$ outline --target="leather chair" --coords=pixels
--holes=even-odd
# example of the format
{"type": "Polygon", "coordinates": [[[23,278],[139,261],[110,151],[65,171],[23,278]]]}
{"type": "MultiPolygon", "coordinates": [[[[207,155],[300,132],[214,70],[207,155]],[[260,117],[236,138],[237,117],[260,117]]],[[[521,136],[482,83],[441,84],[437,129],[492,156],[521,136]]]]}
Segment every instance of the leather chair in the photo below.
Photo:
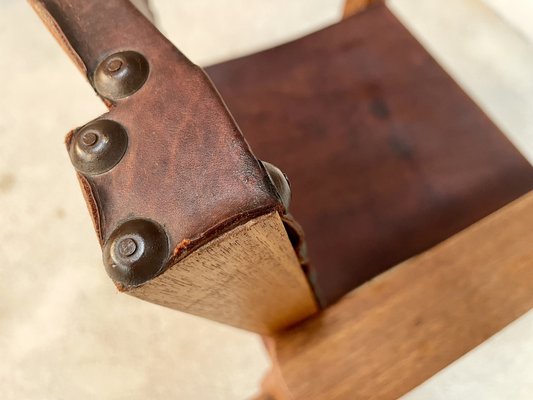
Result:
{"type": "Polygon", "coordinates": [[[532,260],[527,226],[533,216],[533,199],[526,194],[533,188],[533,168],[499,130],[381,2],[347,1],[345,20],[313,34],[266,51],[209,67],[205,71],[220,93],[225,105],[203,74],[167,42],[158,31],[125,0],[115,2],[70,0],[34,0],[30,1],[111,110],[102,118],[123,124],[123,128],[87,125],[70,133],[66,141],[92,215],[110,275],[120,290],[151,301],[271,336],[265,339],[273,359],[273,370],[265,382],[262,399],[316,399],[395,398],[413,388],[533,306],[533,277],[516,258],[532,260]],[[112,153],[114,165],[89,164],[100,156],[83,157],[101,136],[112,142],[126,131],[130,142],[112,153]],[[268,270],[286,259],[266,252],[264,243],[291,242],[298,266],[268,270]],[[250,223],[268,213],[278,214],[285,230],[256,230],[250,223]],[[275,164],[289,176],[293,197],[289,213],[287,181],[277,168],[256,158],[275,164]],[[149,261],[129,260],[143,245],[149,261]],[[122,31],[104,23],[111,18],[122,31]],[[268,232],[280,233],[276,240],[268,232]]]}

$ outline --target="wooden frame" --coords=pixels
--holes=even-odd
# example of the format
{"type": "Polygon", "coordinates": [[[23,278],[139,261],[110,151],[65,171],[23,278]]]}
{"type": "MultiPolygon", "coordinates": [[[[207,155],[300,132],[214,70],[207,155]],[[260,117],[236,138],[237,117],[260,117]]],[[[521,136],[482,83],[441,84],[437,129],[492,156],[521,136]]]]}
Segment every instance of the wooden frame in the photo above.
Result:
{"type": "Polygon", "coordinates": [[[531,192],[488,217],[423,254],[408,260],[357,289],[318,316],[266,341],[274,362],[273,373],[265,380],[264,389],[273,399],[312,399],[344,400],[377,398],[382,399],[396,399],[414,388],[525,313],[533,308],[533,196],[531,192]]]}

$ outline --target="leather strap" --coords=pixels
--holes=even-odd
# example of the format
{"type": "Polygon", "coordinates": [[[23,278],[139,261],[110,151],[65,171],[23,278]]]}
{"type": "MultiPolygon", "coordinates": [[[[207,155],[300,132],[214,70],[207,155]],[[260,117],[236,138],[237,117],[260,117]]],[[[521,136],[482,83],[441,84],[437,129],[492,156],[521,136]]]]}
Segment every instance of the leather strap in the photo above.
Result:
{"type": "MultiPolygon", "coordinates": [[[[127,0],[30,0],[32,5],[108,107],[110,111],[97,119],[117,122],[127,133],[127,149],[116,164],[103,173],[77,171],[102,247],[108,241],[113,232],[127,221],[140,219],[155,222],[168,238],[169,255],[165,256],[163,267],[154,273],[159,274],[196,248],[224,232],[255,217],[276,211],[284,215],[286,210],[281,197],[262,163],[256,159],[216,90],[202,69],[192,63],[181,53],[127,0]],[[126,62],[124,85],[133,85],[134,92],[125,96],[113,94],[113,90],[123,90],[105,82],[106,77],[124,68],[126,62]],[[146,73],[145,82],[136,83],[134,77],[138,74],[146,73]],[[141,58],[123,59],[121,54],[133,54],[141,58]],[[112,58],[118,53],[118,61],[112,58]]],[[[90,131],[80,138],[80,129],[72,131],[66,139],[72,157],[77,157],[76,151],[91,143],[93,122],[81,130],[90,131]]],[[[299,229],[292,229],[292,235],[301,235],[299,229]]],[[[288,216],[285,222],[297,226],[288,216]]],[[[120,288],[125,282],[115,282],[120,288]]],[[[299,236],[294,244],[302,242],[299,236]]]]}

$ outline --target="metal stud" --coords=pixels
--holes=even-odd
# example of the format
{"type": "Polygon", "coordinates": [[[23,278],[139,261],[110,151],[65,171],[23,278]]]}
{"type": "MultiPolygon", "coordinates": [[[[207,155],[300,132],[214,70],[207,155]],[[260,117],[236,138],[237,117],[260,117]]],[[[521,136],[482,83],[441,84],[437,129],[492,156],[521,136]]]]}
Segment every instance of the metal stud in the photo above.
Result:
{"type": "Polygon", "coordinates": [[[113,168],[122,158],[128,146],[128,137],[124,128],[118,123],[111,120],[102,119],[91,122],[75,132],[70,143],[69,150],[69,154],[74,167],[80,172],[87,175],[99,175],[113,168]]]}
{"type": "Polygon", "coordinates": [[[108,275],[116,282],[126,286],[137,286],[157,276],[164,266],[169,254],[169,247],[167,235],[159,225],[152,221],[142,219],[128,220],[118,227],[111,235],[104,246],[103,253],[104,264],[108,275]]]}
{"type": "Polygon", "coordinates": [[[113,54],[102,61],[96,69],[93,79],[93,83],[96,90],[100,95],[111,100],[118,100],[131,95],[141,88],[148,78],[149,72],[149,65],[145,57],[138,53],[133,51],[125,51],[113,54]]]}
{"type": "Polygon", "coordinates": [[[291,197],[291,190],[289,181],[286,175],[278,168],[272,164],[265,161],[261,161],[278,193],[285,208],[287,210],[289,209],[291,197]]]}

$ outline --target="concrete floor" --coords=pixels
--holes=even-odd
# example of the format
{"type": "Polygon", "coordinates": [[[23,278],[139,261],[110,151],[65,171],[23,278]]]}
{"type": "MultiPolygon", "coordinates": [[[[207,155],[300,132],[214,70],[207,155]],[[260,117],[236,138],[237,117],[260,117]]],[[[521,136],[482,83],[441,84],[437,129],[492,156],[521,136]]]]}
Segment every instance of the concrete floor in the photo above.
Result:
{"type": "MultiPolygon", "coordinates": [[[[25,2],[18,0],[2,0],[0,7],[0,70],[2,94],[0,98],[0,253],[3,262],[0,267],[0,382],[2,399],[244,399],[253,395],[269,362],[257,336],[117,294],[102,267],[98,245],[62,140],[69,129],[91,120],[106,110],[25,2]]],[[[438,59],[511,138],[529,159],[533,161],[533,35],[530,30],[533,10],[524,0],[513,0],[511,9],[504,0],[393,0],[390,6],[438,59]]],[[[203,65],[266,48],[335,22],[340,16],[342,0],[226,0],[222,2],[153,0],[161,28],[190,59],[203,65]]],[[[533,313],[530,313],[405,397],[411,399],[531,399],[533,395],[533,313]]]]}

